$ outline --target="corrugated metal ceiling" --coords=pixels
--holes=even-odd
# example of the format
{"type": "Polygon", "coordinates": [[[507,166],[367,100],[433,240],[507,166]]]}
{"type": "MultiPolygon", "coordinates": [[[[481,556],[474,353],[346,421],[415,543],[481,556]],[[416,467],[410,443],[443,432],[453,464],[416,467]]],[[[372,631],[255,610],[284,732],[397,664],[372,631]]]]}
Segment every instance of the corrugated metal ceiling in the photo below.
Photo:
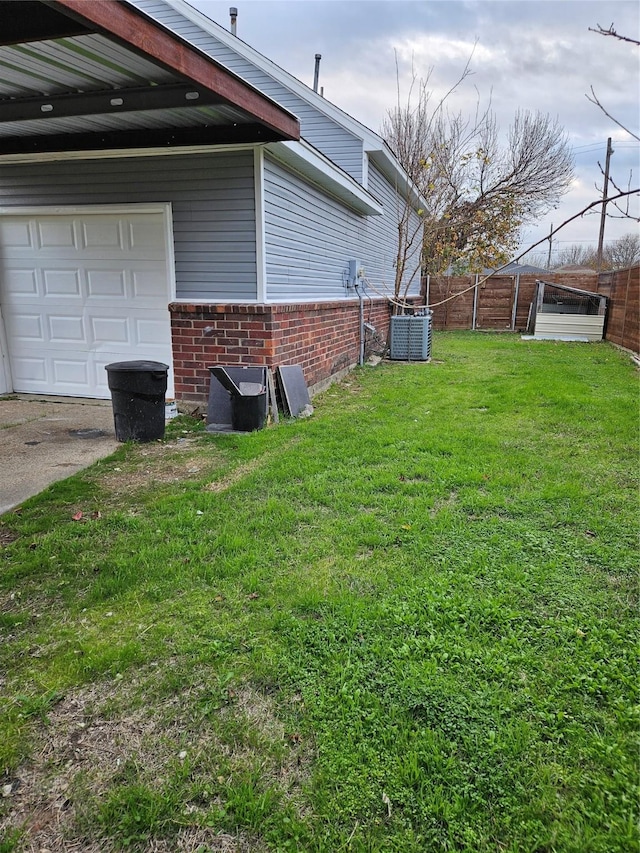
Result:
{"type": "Polygon", "coordinates": [[[198,49],[122,0],[102,0],[100,4],[82,0],[23,0],[15,3],[0,3],[0,155],[33,155],[55,152],[264,142],[299,138],[299,120],[266,96],[198,49]]]}
{"type": "Polygon", "coordinates": [[[115,88],[174,82],[181,78],[100,35],[87,35],[69,38],[0,47],[0,98],[58,94],[71,91],[80,92],[94,91],[115,88]]]}
{"type": "MultiPolygon", "coordinates": [[[[100,35],[85,35],[76,37],[0,47],[0,101],[24,97],[53,96],[62,94],[120,90],[130,87],[153,86],[181,82],[182,78],[100,35]]],[[[253,120],[242,110],[221,104],[200,107],[186,106],[182,108],[58,118],[51,115],[35,120],[0,122],[0,137],[36,136],[52,134],[179,127],[190,127],[248,123],[253,120]]]]}

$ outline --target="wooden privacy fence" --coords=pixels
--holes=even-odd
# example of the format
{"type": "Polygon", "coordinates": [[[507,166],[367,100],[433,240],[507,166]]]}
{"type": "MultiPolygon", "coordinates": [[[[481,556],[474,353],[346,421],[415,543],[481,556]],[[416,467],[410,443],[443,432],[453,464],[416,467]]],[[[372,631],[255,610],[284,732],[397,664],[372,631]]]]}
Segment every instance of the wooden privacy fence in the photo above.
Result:
{"type": "Polygon", "coordinates": [[[635,352],[639,351],[639,274],[640,268],[636,266],[631,269],[598,274],[594,271],[551,272],[542,274],[494,275],[478,287],[473,286],[480,276],[431,276],[425,280],[425,291],[433,312],[433,328],[438,330],[475,329],[481,330],[522,331],[526,329],[531,305],[534,299],[537,280],[564,285],[609,296],[608,315],[604,338],[635,352]],[[458,298],[448,299],[459,294],[458,298]],[[441,305],[436,304],[448,300],[441,305]]]}
{"type": "Polygon", "coordinates": [[[629,269],[601,274],[599,278],[599,287],[598,292],[609,297],[608,313],[605,328],[605,339],[636,353],[640,353],[640,265],[629,269]]]}

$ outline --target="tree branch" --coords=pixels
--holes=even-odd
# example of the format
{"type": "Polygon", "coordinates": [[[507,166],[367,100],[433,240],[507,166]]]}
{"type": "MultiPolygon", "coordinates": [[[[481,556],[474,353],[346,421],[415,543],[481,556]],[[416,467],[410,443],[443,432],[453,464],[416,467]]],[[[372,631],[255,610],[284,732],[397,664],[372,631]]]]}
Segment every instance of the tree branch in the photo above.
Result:
{"type": "MultiPolygon", "coordinates": [[[[593,202],[585,207],[580,211],[567,219],[557,227],[552,229],[549,234],[529,246],[529,247],[506,263],[494,270],[488,275],[484,276],[471,286],[439,302],[424,306],[431,309],[439,306],[459,297],[480,286],[493,276],[499,274],[502,270],[521,259],[532,250],[543,243],[545,243],[566,226],[586,213],[597,206],[602,205],[603,201],[601,199],[593,202]]],[[[631,195],[640,194],[640,187],[629,191],[622,192],[615,196],[610,197],[606,202],[614,202],[620,199],[631,195]]]]}
{"type": "Polygon", "coordinates": [[[633,38],[621,35],[615,31],[613,23],[605,30],[601,25],[597,24],[597,29],[589,27],[588,30],[604,36],[611,36],[619,40],[638,45],[640,45],[640,41],[633,38]]]}
{"type": "Polygon", "coordinates": [[[611,120],[631,136],[640,142],[640,136],[634,133],[609,113],[603,106],[597,97],[593,88],[591,85],[590,89],[593,97],[591,97],[587,94],[584,94],[588,101],[589,101],[595,105],[611,120]]]}

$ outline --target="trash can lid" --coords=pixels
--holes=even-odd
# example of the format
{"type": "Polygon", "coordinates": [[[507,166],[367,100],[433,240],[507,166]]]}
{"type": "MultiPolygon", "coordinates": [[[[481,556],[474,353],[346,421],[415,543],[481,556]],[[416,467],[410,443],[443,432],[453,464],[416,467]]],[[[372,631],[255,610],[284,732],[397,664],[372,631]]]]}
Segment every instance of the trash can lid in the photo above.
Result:
{"type": "Polygon", "coordinates": [[[118,362],[106,365],[104,370],[116,372],[144,372],[169,371],[169,366],[163,363],[153,361],[142,360],[138,361],[118,362]]]}

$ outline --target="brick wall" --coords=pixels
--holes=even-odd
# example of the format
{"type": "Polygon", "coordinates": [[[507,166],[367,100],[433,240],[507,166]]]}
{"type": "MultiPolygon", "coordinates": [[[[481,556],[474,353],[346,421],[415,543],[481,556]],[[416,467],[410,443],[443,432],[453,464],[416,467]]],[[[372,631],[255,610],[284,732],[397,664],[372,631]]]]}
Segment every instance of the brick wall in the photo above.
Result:
{"type": "MultiPolygon", "coordinates": [[[[208,399],[210,376],[208,367],[215,364],[264,365],[274,368],[280,365],[301,364],[307,385],[312,386],[357,363],[359,356],[359,300],[350,301],[268,305],[232,304],[208,305],[174,302],[170,306],[176,398],[181,402],[203,404],[208,399]]],[[[390,309],[387,300],[364,301],[365,321],[376,328],[376,335],[367,332],[367,352],[383,346],[388,336],[390,309]]]]}

